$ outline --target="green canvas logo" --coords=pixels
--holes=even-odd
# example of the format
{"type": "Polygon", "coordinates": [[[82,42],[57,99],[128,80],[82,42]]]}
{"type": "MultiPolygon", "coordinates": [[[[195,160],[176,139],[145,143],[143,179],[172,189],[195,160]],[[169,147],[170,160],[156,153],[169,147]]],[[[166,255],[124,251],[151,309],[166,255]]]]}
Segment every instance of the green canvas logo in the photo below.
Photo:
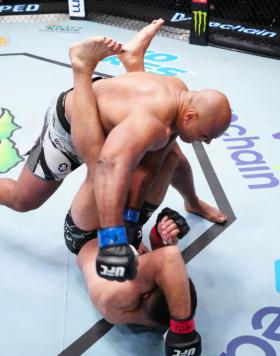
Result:
{"type": "Polygon", "coordinates": [[[15,146],[15,143],[10,139],[14,131],[21,127],[14,122],[14,118],[9,109],[1,108],[0,115],[0,174],[8,172],[11,169],[16,166],[20,162],[24,160],[20,155],[18,150],[15,146]]]}
{"type": "Polygon", "coordinates": [[[206,32],[207,22],[207,12],[205,11],[193,11],[194,30],[196,34],[197,33],[199,35],[206,32]]]}

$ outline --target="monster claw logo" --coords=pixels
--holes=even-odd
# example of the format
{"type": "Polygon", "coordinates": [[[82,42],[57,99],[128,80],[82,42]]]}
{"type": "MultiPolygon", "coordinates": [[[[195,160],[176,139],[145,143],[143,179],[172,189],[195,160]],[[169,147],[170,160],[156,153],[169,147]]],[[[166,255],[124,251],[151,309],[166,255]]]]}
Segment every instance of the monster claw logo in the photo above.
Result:
{"type": "Polygon", "coordinates": [[[14,117],[8,109],[1,108],[0,115],[0,174],[8,172],[11,169],[16,166],[19,162],[23,160],[19,153],[18,149],[15,147],[15,143],[10,139],[14,131],[21,127],[14,122],[14,117]]]}
{"type": "Polygon", "coordinates": [[[206,32],[207,24],[207,11],[193,11],[194,31],[199,35],[206,32]]]}

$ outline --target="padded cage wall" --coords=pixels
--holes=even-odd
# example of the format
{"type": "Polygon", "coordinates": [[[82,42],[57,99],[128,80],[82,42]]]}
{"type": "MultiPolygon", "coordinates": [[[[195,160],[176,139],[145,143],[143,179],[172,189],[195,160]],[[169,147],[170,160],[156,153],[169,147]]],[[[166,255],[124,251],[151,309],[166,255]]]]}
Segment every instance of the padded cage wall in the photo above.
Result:
{"type": "MultiPolygon", "coordinates": [[[[209,42],[215,45],[237,49],[278,58],[280,57],[280,0],[209,0],[209,42]]],[[[137,30],[140,27],[131,20],[136,20],[144,22],[149,22],[154,19],[162,17],[165,21],[165,32],[167,27],[176,35],[191,30],[192,12],[192,0],[86,0],[87,18],[96,21],[106,21],[108,17],[113,25],[137,30]]],[[[176,38],[186,39],[180,36],[176,38]]]]}
{"type": "Polygon", "coordinates": [[[216,45],[239,49],[273,57],[280,58],[280,0],[211,0],[210,4],[209,41],[216,45]]]}
{"type": "Polygon", "coordinates": [[[143,27],[143,23],[149,23],[154,19],[163,18],[165,21],[165,25],[161,31],[162,35],[174,37],[181,39],[185,39],[190,29],[191,19],[191,0],[86,0],[87,19],[108,23],[117,26],[137,30],[143,27]],[[188,14],[186,19],[182,19],[183,14],[188,14]]]}

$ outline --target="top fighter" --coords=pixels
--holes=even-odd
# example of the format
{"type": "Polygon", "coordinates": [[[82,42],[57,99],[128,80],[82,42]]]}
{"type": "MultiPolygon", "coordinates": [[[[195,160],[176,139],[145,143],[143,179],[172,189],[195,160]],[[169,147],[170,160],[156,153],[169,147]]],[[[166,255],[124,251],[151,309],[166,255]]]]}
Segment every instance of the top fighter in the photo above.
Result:
{"type": "MultiPolygon", "coordinates": [[[[31,153],[28,162],[17,182],[7,179],[0,180],[0,202],[18,210],[27,210],[41,205],[57,188],[61,182],[60,175],[62,166],[56,162],[52,165],[53,154],[60,153],[63,157],[62,164],[68,158],[70,163],[62,174],[62,178],[83,161],[87,164],[87,177],[74,200],[71,210],[66,220],[73,219],[79,230],[96,237],[96,228],[100,231],[100,251],[98,271],[103,277],[121,280],[134,277],[136,271],[134,258],[126,241],[123,214],[125,204],[132,208],[139,210],[145,198],[143,192],[147,186],[152,187],[156,180],[161,181],[162,173],[166,182],[172,177],[166,177],[167,170],[163,168],[163,160],[173,167],[169,171],[174,173],[172,182],[185,198],[185,204],[188,210],[202,215],[217,222],[222,222],[226,219],[221,213],[199,200],[194,191],[191,170],[175,142],[177,135],[185,142],[203,141],[207,143],[224,132],[230,121],[230,109],[227,98],[220,92],[212,90],[190,91],[180,79],[141,72],[131,72],[119,77],[92,82],[91,76],[98,62],[108,55],[118,54],[128,71],[139,70],[139,61],[143,63],[143,55],[151,40],[163,22],[159,19],[143,29],[135,39],[123,46],[110,39],[94,37],[72,46],[70,53],[74,77],[74,88],[60,96],[57,103],[49,108],[43,133],[31,153]],[[131,193],[128,198],[128,188],[136,166],[142,168],[131,193]],[[115,267],[121,267],[121,276],[115,276],[113,272],[115,267]],[[55,175],[49,168],[48,163],[52,168],[57,170],[55,175]],[[172,159],[177,153],[177,160],[172,159]],[[185,177],[181,172],[189,174],[185,177]]],[[[151,195],[158,191],[154,189],[149,191],[151,195]]]]}
{"type": "Polygon", "coordinates": [[[181,79],[142,72],[132,72],[113,78],[98,81],[92,84],[91,76],[99,61],[111,54],[122,54],[126,48],[111,39],[100,37],[93,37],[72,46],[70,51],[74,80],[74,90],[68,93],[65,104],[67,117],[71,121],[73,141],[79,154],[86,163],[88,171],[87,177],[75,198],[71,209],[72,219],[79,228],[89,232],[98,229],[100,251],[97,260],[97,273],[105,278],[122,281],[136,277],[136,263],[133,253],[128,245],[123,216],[128,197],[130,183],[136,167],[142,163],[147,169],[142,175],[139,186],[143,191],[154,182],[161,166],[162,160],[170,150],[178,136],[185,142],[190,143],[200,141],[209,143],[212,139],[220,136],[227,128],[230,122],[231,112],[228,100],[224,94],[215,90],[189,91],[181,79]]]}

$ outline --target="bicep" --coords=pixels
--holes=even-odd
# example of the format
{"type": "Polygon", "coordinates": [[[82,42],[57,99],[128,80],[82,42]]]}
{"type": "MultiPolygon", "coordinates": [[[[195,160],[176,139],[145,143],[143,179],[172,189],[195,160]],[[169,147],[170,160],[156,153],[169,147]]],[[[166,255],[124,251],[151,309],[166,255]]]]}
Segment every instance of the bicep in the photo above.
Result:
{"type": "Polygon", "coordinates": [[[158,148],[163,144],[164,138],[163,128],[161,123],[157,122],[157,120],[153,120],[127,119],[118,125],[111,131],[106,140],[100,155],[100,159],[108,159],[113,161],[120,160],[125,164],[136,166],[146,152],[154,150],[158,148]]]}

